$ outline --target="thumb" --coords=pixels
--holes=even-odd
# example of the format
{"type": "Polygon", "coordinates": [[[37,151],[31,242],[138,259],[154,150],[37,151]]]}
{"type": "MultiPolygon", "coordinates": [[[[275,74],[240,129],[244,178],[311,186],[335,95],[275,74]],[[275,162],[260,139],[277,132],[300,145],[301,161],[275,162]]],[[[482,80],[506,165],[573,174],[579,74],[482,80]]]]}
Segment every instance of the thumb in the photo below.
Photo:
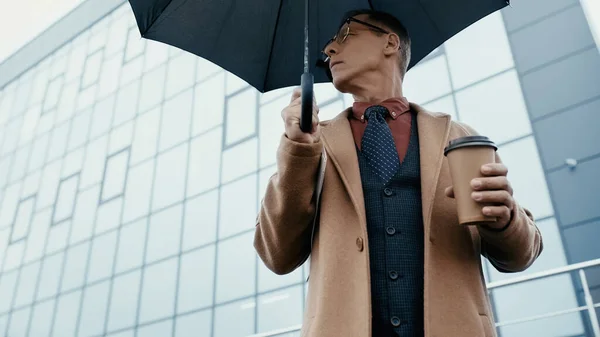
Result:
{"type": "Polygon", "coordinates": [[[450,198],[454,198],[454,193],[453,188],[452,186],[445,188],[445,195],[450,198]]]}

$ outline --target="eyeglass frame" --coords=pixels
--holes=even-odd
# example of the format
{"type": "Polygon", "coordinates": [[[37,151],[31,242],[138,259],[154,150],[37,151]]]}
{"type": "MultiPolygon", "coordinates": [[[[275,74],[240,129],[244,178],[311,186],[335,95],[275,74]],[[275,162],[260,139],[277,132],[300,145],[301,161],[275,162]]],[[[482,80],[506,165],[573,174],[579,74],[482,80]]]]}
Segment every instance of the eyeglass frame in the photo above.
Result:
{"type": "Polygon", "coordinates": [[[326,53],[326,49],[332,42],[336,41],[340,45],[344,43],[349,35],[350,31],[350,23],[355,22],[363,25],[368,27],[372,30],[384,34],[389,34],[392,32],[387,31],[382,28],[355,18],[353,17],[348,17],[340,27],[334,37],[329,40],[321,50],[322,55],[325,57],[324,62],[327,63],[330,58],[326,53]],[[342,39],[338,40],[340,30],[342,29],[345,24],[347,27],[345,33],[342,39]]]}

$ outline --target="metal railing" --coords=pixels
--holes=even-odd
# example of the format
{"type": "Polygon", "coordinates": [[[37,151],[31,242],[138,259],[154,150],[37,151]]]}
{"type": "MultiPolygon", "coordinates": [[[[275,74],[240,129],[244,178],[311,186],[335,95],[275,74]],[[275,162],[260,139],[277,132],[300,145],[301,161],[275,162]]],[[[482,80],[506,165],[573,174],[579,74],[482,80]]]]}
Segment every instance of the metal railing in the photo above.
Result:
{"type": "MultiPolygon", "coordinates": [[[[590,291],[586,276],[585,269],[596,266],[600,266],[600,259],[596,259],[588,261],[548,270],[505,280],[487,283],[487,287],[489,291],[500,288],[513,285],[576,271],[578,271],[584,293],[585,305],[570,309],[557,311],[541,315],[537,315],[515,320],[506,321],[495,323],[496,327],[512,325],[527,322],[578,312],[587,311],[592,329],[594,337],[600,337],[600,323],[596,314],[595,308],[600,308],[600,302],[594,304],[590,291]]],[[[302,324],[290,327],[252,335],[247,337],[269,337],[300,336],[293,333],[297,333],[301,330],[302,324]]]]}

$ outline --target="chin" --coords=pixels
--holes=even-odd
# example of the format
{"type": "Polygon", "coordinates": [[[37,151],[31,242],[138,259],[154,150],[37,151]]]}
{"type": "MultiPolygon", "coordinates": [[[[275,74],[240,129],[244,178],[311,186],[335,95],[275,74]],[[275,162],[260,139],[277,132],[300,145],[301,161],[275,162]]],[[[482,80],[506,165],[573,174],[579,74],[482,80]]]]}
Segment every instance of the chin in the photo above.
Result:
{"type": "Polygon", "coordinates": [[[339,92],[344,93],[348,93],[349,87],[350,87],[349,78],[340,74],[336,75],[332,75],[333,79],[332,81],[333,85],[339,92]]]}

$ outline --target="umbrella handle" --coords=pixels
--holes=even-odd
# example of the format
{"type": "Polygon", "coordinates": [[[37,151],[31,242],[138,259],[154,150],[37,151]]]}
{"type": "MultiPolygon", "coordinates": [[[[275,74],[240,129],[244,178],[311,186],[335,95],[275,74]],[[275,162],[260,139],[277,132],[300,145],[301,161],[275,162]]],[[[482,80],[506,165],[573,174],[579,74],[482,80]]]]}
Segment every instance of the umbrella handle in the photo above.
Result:
{"type": "Polygon", "coordinates": [[[310,73],[306,72],[302,74],[301,81],[301,87],[302,91],[301,98],[301,113],[300,126],[301,130],[305,133],[310,133],[312,130],[312,122],[313,100],[314,93],[313,92],[314,76],[310,73]]]}

